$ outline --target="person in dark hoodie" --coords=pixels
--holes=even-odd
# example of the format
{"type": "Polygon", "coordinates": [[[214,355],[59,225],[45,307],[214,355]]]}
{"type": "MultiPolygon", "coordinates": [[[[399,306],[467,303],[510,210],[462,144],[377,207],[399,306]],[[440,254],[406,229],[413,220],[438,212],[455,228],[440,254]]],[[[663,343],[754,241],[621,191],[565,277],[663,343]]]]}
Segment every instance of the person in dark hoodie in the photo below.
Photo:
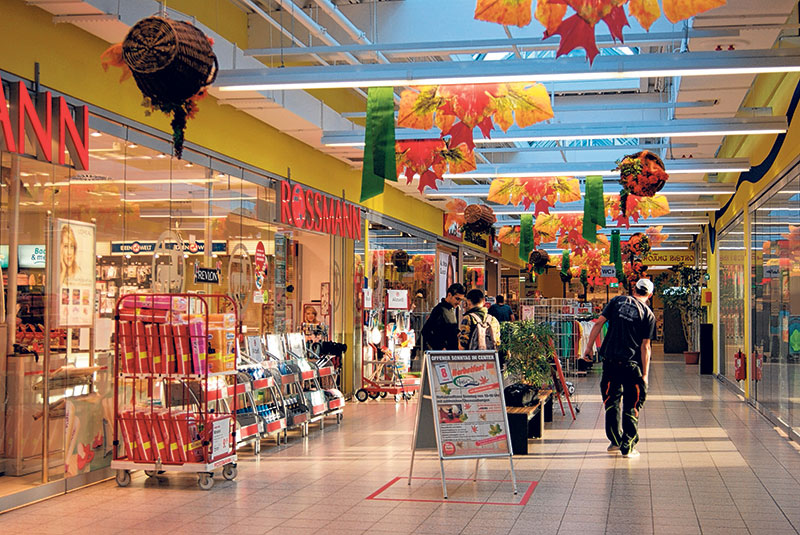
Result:
{"type": "Polygon", "coordinates": [[[434,307],[421,332],[425,346],[427,350],[457,350],[459,330],[458,318],[456,309],[464,298],[465,292],[464,286],[459,283],[455,283],[448,287],[446,296],[434,307]]]}
{"type": "Polygon", "coordinates": [[[472,289],[466,295],[469,308],[465,313],[460,326],[459,342],[461,350],[476,349],[498,349],[500,345],[500,325],[496,318],[488,314],[485,304],[485,297],[484,292],[478,289],[472,289]],[[472,334],[477,331],[477,335],[472,334]]]}

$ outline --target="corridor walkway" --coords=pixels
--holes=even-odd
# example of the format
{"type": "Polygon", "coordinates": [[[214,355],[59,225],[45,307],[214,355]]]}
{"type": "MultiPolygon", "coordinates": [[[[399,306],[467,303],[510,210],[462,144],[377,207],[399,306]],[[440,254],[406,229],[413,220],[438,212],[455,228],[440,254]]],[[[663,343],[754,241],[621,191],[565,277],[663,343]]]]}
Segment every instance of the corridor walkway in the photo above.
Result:
{"type": "Polygon", "coordinates": [[[531,455],[514,459],[521,494],[512,496],[507,461],[494,460],[481,463],[477,484],[469,480],[473,462],[453,461],[446,463],[451,503],[442,503],[437,459],[426,452],[418,462],[412,487],[394,479],[408,473],[410,434],[417,405],[376,402],[349,405],[341,428],[333,424],[303,440],[294,437],[285,448],[265,447],[260,460],[244,451],[237,482],[218,481],[211,492],[198,490],[193,476],[171,474],[150,481],[139,473],[129,488],[121,489],[110,481],[0,516],[0,533],[84,533],[94,535],[110,533],[227,533],[305,535],[436,533],[440,534],[732,534],[789,534],[800,529],[800,456],[796,446],[780,436],[769,423],[712,378],[697,376],[697,367],[688,367],[676,359],[667,358],[654,363],[648,400],[642,416],[641,458],[630,460],[607,454],[596,374],[577,383],[581,411],[575,423],[557,413],[542,442],[531,442],[531,455]]]}

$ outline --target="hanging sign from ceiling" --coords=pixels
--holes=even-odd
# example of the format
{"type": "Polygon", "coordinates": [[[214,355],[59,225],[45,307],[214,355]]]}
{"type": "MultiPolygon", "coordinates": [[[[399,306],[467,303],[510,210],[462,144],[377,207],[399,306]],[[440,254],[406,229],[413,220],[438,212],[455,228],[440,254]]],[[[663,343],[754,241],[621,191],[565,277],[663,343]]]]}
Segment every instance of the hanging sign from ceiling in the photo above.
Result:
{"type": "Polygon", "coordinates": [[[362,240],[362,216],[360,207],[335,197],[312,190],[297,183],[291,183],[285,180],[278,180],[277,184],[280,209],[280,222],[302,229],[358,240],[362,240]]]}

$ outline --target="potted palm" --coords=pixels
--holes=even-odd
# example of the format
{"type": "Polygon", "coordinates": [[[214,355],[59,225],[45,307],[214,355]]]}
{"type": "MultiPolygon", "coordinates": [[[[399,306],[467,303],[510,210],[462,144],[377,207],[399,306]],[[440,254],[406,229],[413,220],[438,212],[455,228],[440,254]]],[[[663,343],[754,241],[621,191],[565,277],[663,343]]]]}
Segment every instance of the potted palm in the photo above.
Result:
{"type": "Polygon", "coordinates": [[[684,354],[686,364],[698,364],[699,358],[697,328],[702,320],[703,308],[701,304],[701,295],[705,282],[705,270],[682,264],[670,268],[669,272],[659,275],[655,281],[656,290],[660,296],[665,308],[672,308],[680,314],[683,333],[688,347],[684,354]]]}
{"type": "Polygon", "coordinates": [[[551,372],[550,363],[554,357],[553,333],[549,326],[528,320],[512,322],[502,322],[501,327],[501,350],[505,355],[506,374],[515,381],[537,389],[551,382],[551,372]]]}

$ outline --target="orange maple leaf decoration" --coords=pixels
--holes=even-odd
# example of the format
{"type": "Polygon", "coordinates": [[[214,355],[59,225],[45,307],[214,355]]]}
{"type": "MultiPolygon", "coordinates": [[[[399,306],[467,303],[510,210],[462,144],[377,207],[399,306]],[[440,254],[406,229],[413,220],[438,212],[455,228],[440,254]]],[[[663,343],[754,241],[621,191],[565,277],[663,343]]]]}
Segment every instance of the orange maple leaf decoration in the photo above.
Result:
{"type": "MultiPolygon", "coordinates": [[[[595,39],[595,26],[601,21],[605,22],[615,40],[623,41],[622,30],[628,23],[624,5],[629,6],[627,15],[637,19],[643,28],[649,31],[650,27],[662,15],[658,0],[537,0],[534,17],[545,27],[544,38],[560,34],[561,40],[556,56],[564,55],[577,48],[584,48],[591,64],[595,56],[599,54],[595,39]],[[569,7],[575,12],[572,16],[567,17],[569,7]]],[[[524,26],[531,21],[530,7],[532,2],[525,0],[478,0],[475,12],[475,19],[507,25],[524,26]]],[[[661,0],[664,14],[671,22],[675,23],[726,4],[726,0],[661,0]]]]}
{"type": "Polygon", "coordinates": [[[531,23],[531,12],[532,0],[478,0],[475,11],[474,18],[481,21],[495,22],[505,25],[523,27],[531,23]]]}
{"type": "Polygon", "coordinates": [[[498,178],[493,180],[490,189],[487,200],[500,204],[511,204],[516,206],[522,204],[527,210],[534,205],[534,214],[547,213],[558,201],[565,203],[578,201],[581,197],[579,181],[572,177],[524,177],[522,178],[498,178]]]}
{"type": "Polygon", "coordinates": [[[501,243],[514,246],[518,246],[520,242],[521,235],[519,226],[512,227],[507,225],[506,227],[502,227],[498,230],[496,238],[501,243]]]}

